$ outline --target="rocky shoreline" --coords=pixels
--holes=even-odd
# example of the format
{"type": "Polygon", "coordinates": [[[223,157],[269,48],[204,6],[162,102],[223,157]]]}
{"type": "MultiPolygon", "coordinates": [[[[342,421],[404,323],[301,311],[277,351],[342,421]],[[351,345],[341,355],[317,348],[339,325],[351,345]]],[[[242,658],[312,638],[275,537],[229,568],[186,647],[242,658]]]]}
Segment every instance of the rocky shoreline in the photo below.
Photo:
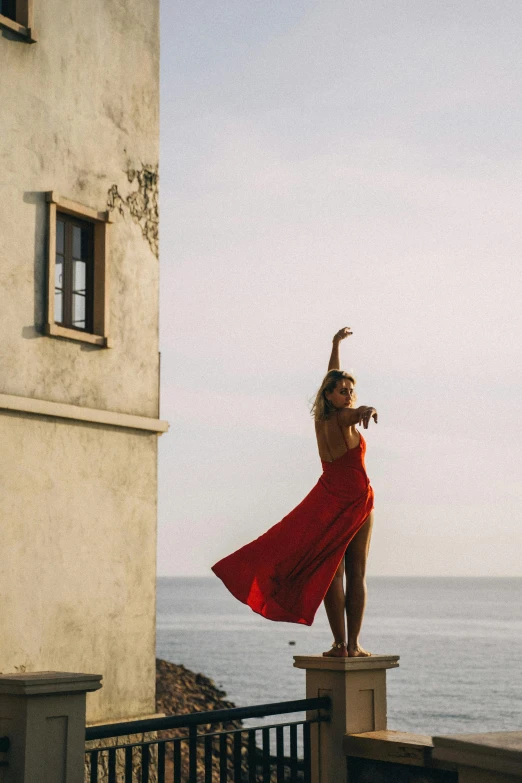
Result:
{"type": "MultiPolygon", "coordinates": [[[[236,706],[233,702],[226,700],[226,692],[218,688],[211,679],[200,673],[195,673],[184,666],[157,659],[156,664],[156,710],[169,715],[225,709],[230,709],[236,706]]],[[[236,730],[242,728],[242,720],[238,720],[225,723],[199,725],[198,734],[211,734],[215,732],[236,730]]],[[[214,737],[212,743],[213,770],[211,783],[218,783],[223,779],[220,775],[220,752],[218,738],[214,737]]],[[[178,742],[179,752],[177,763],[184,780],[188,774],[188,742],[178,742]]],[[[236,780],[233,763],[233,735],[227,735],[227,780],[236,780]]],[[[204,780],[204,742],[198,742],[197,761],[197,780],[204,780]]],[[[175,761],[172,745],[168,742],[166,759],[167,765],[167,779],[173,779],[175,761]]],[[[248,772],[247,749],[243,740],[241,754],[242,780],[250,780],[248,772]]],[[[187,737],[187,729],[176,729],[158,733],[159,738],[187,737]]],[[[258,747],[256,751],[258,770],[255,780],[260,783],[264,780],[261,770],[262,752],[258,747]]],[[[270,781],[276,781],[275,759],[271,758],[270,781]]],[[[302,780],[302,772],[300,768],[296,776],[298,781],[302,780]]]]}
{"type": "Polygon", "coordinates": [[[171,663],[161,659],[156,659],[156,710],[168,715],[189,713],[193,712],[235,708],[235,704],[225,699],[226,692],[219,689],[211,679],[200,673],[196,673],[179,664],[171,663]]]}

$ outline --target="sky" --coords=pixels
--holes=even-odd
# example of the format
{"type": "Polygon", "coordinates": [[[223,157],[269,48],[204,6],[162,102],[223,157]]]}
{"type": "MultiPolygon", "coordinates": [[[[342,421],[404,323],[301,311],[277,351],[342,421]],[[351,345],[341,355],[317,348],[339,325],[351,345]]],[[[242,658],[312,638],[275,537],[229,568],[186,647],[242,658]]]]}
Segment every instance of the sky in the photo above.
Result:
{"type": "Polygon", "coordinates": [[[366,465],[375,493],[375,521],[368,567],[369,575],[522,576],[521,332],[522,62],[522,4],[517,0],[314,0],[164,0],[162,7],[161,90],[161,413],[171,428],[159,441],[158,574],[174,576],[211,576],[210,565],[276,524],[310,492],[321,473],[309,404],[326,373],[333,333],[349,325],[354,335],[341,343],[341,366],[356,373],[359,404],[376,406],[380,422],[368,428],[366,465]]]}

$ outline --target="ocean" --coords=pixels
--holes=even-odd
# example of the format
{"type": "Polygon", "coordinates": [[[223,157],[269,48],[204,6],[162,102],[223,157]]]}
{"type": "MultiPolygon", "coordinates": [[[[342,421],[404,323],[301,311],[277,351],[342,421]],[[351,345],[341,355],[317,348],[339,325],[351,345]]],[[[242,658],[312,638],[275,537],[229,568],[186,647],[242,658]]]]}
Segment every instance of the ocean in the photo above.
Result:
{"type": "MultiPolygon", "coordinates": [[[[368,602],[361,637],[362,646],[376,654],[400,654],[400,668],[388,671],[388,728],[430,735],[522,729],[522,578],[404,578],[374,577],[368,579],[368,602]]],[[[332,639],[323,605],[311,627],[267,621],[233,598],[215,576],[200,578],[159,578],[157,600],[157,656],[210,677],[238,707],[305,697],[305,672],[292,666],[294,654],[318,654],[329,648],[332,639]]],[[[264,721],[257,719],[244,725],[261,725],[264,721]]]]}

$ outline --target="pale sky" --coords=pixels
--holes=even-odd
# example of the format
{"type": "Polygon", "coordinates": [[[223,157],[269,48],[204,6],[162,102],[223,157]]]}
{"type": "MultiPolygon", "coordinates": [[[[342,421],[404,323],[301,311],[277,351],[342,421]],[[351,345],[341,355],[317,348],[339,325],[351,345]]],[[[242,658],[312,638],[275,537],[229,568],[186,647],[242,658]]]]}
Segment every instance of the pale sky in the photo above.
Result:
{"type": "Polygon", "coordinates": [[[355,334],[341,345],[341,366],[356,372],[359,403],[377,407],[380,421],[367,431],[367,468],[375,493],[375,525],[369,561],[370,575],[447,575],[522,576],[521,482],[522,186],[522,2],[516,0],[273,0],[163,0],[162,23],[161,282],[162,417],[170,421],[170,432],[159,439],[159,575],[209,575],[212,563],[261,534],[295,507],[317,482],[321,471],[309,405],[326,371],[333,333],[348,324],[355,334]]]}

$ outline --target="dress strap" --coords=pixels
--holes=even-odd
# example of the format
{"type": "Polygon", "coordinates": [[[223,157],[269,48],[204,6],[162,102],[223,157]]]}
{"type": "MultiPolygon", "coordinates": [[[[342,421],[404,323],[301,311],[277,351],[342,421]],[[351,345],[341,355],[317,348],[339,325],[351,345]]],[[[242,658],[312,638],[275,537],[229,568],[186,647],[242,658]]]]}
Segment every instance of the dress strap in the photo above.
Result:
{"type": "Polygon", "coordinates": [[[342,426],[339,419],[339,415],[340,411],[339,410],[336,414],[336,419],[340,430],[347,449],[349,451],[349,447],[347,442],[345,436],[342,426]]]}

